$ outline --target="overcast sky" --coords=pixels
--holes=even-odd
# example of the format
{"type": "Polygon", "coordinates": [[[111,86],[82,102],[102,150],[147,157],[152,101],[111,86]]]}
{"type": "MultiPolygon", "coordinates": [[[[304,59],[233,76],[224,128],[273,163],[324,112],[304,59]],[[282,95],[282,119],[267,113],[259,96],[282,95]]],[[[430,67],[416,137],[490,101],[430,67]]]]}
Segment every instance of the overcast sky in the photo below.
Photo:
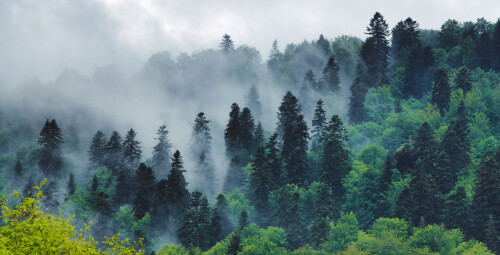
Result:
{"type": "Polygon", "coordinates": [[[192,52],[198,50],[217,47],[224,33],[230,34],[236,45],[246,44],[257,48],[265,58],[275,37],[283,50],[286,43],[317,39],[320,33],[330,40],[342,34],[354,35],[364,38],[364,32],[369,20],[376,11],[382,12],[391,28],[400,20],[409,16],[420,23],[420,27],[438,29],[445,20],[452,18],[462,21],[476,20],[479,16],[495,22],[500,16],[500,0],[371,0],[271,1],[267,0],[237,1],[213,1],[185,0],[171,1],[149,0],[48,0],[41,1],[25,0],[2,0],[0,4],[0,84],[14,84],[28,77],[39,77],[43,82],[52,81],[63,68],[74,68],[85,74],[90,74],[95,67],[110,64],[118,64],[126,74],[138,70],[153,53],[169,50],[175,57],[179,52],[192,52]]]}

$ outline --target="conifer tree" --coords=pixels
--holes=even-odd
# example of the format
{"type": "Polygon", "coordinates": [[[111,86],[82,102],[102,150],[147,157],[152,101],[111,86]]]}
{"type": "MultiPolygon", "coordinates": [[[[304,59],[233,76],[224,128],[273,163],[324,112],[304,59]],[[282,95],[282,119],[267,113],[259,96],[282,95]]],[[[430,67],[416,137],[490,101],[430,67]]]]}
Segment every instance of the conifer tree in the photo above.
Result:
{"type": "Polygon", "coordinates": [[[302,218],[303,209],[300,203],[300,196],[299,192],[294,192],[290,201],[289,210],[288,214],[289,214],[288,223],[285,229],[289,243],[290,249],[297,249],[307,243],[308,243],[309,234],[305,225],[302,218]]]}
{"type": "Polygon", "coordinates": [[[199,182],[198,184],[202,184],[203,186],[202,191],[210,196],[213,196],[214,194],[215,171],[213,167],[209,162],[205,155],[206,154],[202,152],[202,153],[199,158],[195,169],[196,176],[199,182]]]}
{"type": "Polygon", "coordinates": [[[436,105],[442,116],[446,110],[448,110],[450,95],[451,92],[448,80],[448,75],[445,69],[439,68],[441,69],[436,70],[434,74],[434,80],[432,90],[432,103],[436,105]]]}
{"type": "Polygon", "coordinates": [[[253,115],[256,119],[260,119],[262,115],[262,107],[258,91],[255,85],[252,85],[248,92],[246,96],[246,104],[247,106],[251,111],[253,115]]]}
{"type": "Polygon", "coordinates": [[[211,151],[211,143],[212,137],[210,133],[210,129],[208,125],[210,122],[210,120],[207,120],[204,113],[200,112],[197,116],[195,120],[193,125],[192,138],[193,143],[191,148],[193,155],[198,159],[203,151],[206,155],[210,155],[211,151]]]}
{"type": "Polygon", "coordinates": [[[135,186],[134,181],[133,175],[129,172],[131,171],[124,169],[120,169],[117,174],[116,185],[116,187],[114,199],[114,203],[116,207],[119,207],[120,205],[130,203],[134,197],[134,190],[130,188],[135,186]]]}
{"type": "Polygon", "coordinates": [[[208,205],[208,201],[199,190],[194,190],[191,194],[187,208],[184,211],[182,215],[182,223],[178,231],[178,236],[181,243],[187,247],[199,247],[203,250],[207,250],[209,242],[210,212],[208,205]]]}
{"type": "Polygon", "coordinates": [[[427,122],[424,122],[418,131],[417,135],[415,139],[414,148],[415,157],[419,160],[418,168],[434,176],[435,176],[434,170],[435,166],[434,166],[436,159],[436,153],[438,149],[438,145],[433,136],[433,132],[430,126],[427,122]]]}
{"type": "Polygon", "coordinates": [[[497,21],[494,28],[493,37],[493,48],[495,53],[496,51],[494,62],[494,68],[497,72],[500,71],[500,22],[498,21],[497,21]]]}
{"type": "Polygon", "coordinates": [[[342,180],[349,171],[350,167],[349,156],[350,154],[345,144],[348,140],[345,129],[339,115],[333,115],[324,130],[323,137],[322,168],[320,174],[320,180],[332,188],[332,192],[337,201],[343,197],[344,193],[342,182],[342,180]]]}
{"type": "Polygon", "coordinates": [[[228,192],[233,190],[237,188],[241,188],[243,185],[243,174],[242,166],[239,161],[238,157],[233,157],[230,162],[230,164],[228,168],[227,174],[224,181],[223,191],[228,192]]]}
{"type": "Polygon", "coordinates": [[[494,252],[498,251],[498,248],[500,244],[499,235],[497,229],[495,225],[495,221],[493,215],[490,214],[488,220],[487,224],[487,228],[485,230],[485,243],[490,250],[494,252]]]}
{"type": "Polygon", "coordinates": [[[20,160],[18,158],[14,167],[14,175],[16,178],[20,178],[23,174],[23,168],[20,160]]]}
{"type": "Polygon", "coordinates": [[[250,160],[250,156],[253,152],[252,149],[254,145],[254,139],[253,135],[255,127],[254,120],[251,112],[249,108],[246,107],[242,109],[239,119],[240,119],[240,127],[238,131],[238,139],[242,150],[240,158],[245,163],[250,160]]]}
{"type": "Polygon", "coordinates": [[[234,232],[232,236],[231,237],[230,242],[228,246],[227,254],[230,255],[237,255],[241,250],[242,249],[240,244],[241,242],[240,232],[234,232]]]}
{"type": "Polygon", "coordinates": [[[220,44],[220,47],[221,51],[225,54],[230,54],[235,52],[235,49],[234,44],[229,34],[224,34],[223,38],[220,44]]]}
{"type": "Polygon", "coordinates": [[[327,88],[331,91],[336,91],[340,89],[340,82],[339,73],[340,69],[333,56],[331,56],[328,60],[327,64],[323,70],[323,80],[325,81],[327,88]]]}
{"type": "Polygon", "coordinates": [[[392,31],[392,48],[391,55],[396,59],[400,52],[405,48],[413,46],[418,43],[419,31],[418,27],[420,25],[409,17],[404,21],[399,21],[392,31]]]}
{"type": "Polygon", "coordinates": [[[210,235],[209,233],[210,242],[210,246],[214,245],[218,242],[222,240],[231,233],[235,229],[229,218],[230,214],[227,202],[223,194],[219,194],[217,197],[217,201],[211,218],[210,235]]]}
{"type": "Polygon", "coordinates": [[[358,124],[365,120],[366,116],[366,111],[364,105],[365,97],[367,90],[366,86],[358,75],[355,79],[350,87],[351,95],[349,98],[349,103],[348,114],[349,118],[352,123],[358,124]]]}
{"type": "Polygon", "coordinates": [[[170,161],[172,144],[169,142],[168,135],[169,132],[164,124],[158,128],[156,134],[159,136],[155,139],[159,142],[154,146],[152,154],[152,166],[155,171],[159,177],[163,177],[163,175],[166,177],[168,169],[170,165],[170,161]],[[159,174],[164,172],[165,174],[159,174]]]}
{"type": "Polygon", "coordinates": [[[463,93],[465,94],[472,90],[472,78],[470,74],[469,69],[466,67],[461,67],[458,71],[455,81],[455,83],[457,87],[457,89],[462,89],[463,93]]]}
{"type": "Polygon", "coordinates": [[[240,127],[240,109],[237,103],[233,103],[231,106],[231,110],[229,114],[229,119],[224,133],[224,137],[226,149],[226,155],[231,158],[239,153],[240,147],[238,136],[239,131],[240,127]]]}
{"type": "Polygon", "coordinates": [[[140,142],[136,140],[135,139],[135,138],[137,134],[133,129],[130,129],[127,133],[125,139],[122,144],[123,152],[123,162],[125,167],[132,169],[136,168],[139,164],[142,155],[142,151],[140,147],[140,142]]]}
{"type": "Polygon", "coordinates": [[[415,168],[415,164],[417,160],[417,155],[414,150],[412,145],[408,143],[405,143],[402,148],[402,149],[396,152],[394,156],[394,158],[396,162],[395,166],[402,175],[409,174],[415,168]]]}
{"type": "Polygon", "coordinates": [[[279,149],[277,140],[279,135],[275,132],[269,139],[265,147],[265,151],[266,165],[270,173],[271,181],[270,179],[271,185],[271,190],[277,189],[283,185],[284,183],[282,179],[282,173],[281,169],[282,167],[281,156],[280,158],[281,153],[279,149]]]}
{"type": "Polygon", "coordinates": [[[106,138],[103,132],[99,130],[98,130],[94,136],[91,143],[90,147],[87,153],[89,157],[89,168],[90,170],[94,170],[100,166],[104,165],[105,154],[106,138]]]}
{"type": "Polygon", "coordinates": [[[258,147],[251,168],[249,184],[249,199],[251,203],[255,208],[258,214],[257,219],[261,219],[261,224],[267,220],[265,218],[267,214],[269,209],[268,198],[269,193],[271,192],[273,187],[272,179],[272,173],[269,169],[267,163],[265,151],[264,147],[258,147]]]}
{"type": "Polygon", "coordinates": [[[76,186],[74,174],[71,172],[68,179],[66,187],[67,187],[67,194],[66,199],[68,199],[75,193],[77,186],[76,186]]]}
{"type": "Polygon", "coordinates": [[[366,32],[369,36],[365,43],[371,44],[373,49],[365,54],[362,54],[362,58],[365,62],[368,68],[368,76],[374,78],[373,82],[375,86],[380,86],[384,84],[388,84],[389,79],[387,75],[389,70],[388,65],[388,61],[390,49],[389,44],[387,37],[390,33],[388,29],[388,26],[383,16],[378,12],[376,12],[371,20],[366,32]]]}
{"type": "Polygon", "coordinates": [[[105,147],[105,161],[104,165],[110,170],[111,170],[113,174],[117,174],[122,167],[122,141],[121,137],[118,132],[114,131],[112,134],[105,147]]]}
{"type": "Polygon", "coordinates": [[[471,217],[470,210],[470,206],[467,201],[467,196],[464,187],[461,186],[456,189],[456,191],[450,194],[445,202],[444,207],[444,218],[443,220],[448,228],[453,229],[460,229],[466,233],[470,228],[470,221],[471,217]]]}
{"type": "Polygon", "coordinates": [[[156,185],[154,195],[152,202],[151,216],[154,222],[156,222],[154,226],[156,230],[162,231],[167,227],[168,223],[168,201],[167,197],[168,193],[167,180],[162,178],[156,185]]]}
{"type": "Polygon", "coordinates": [[[309,227],[313,244],[318,248],[323,242],[327,240],[328,233],[330,228],[329,223],[333,217],[333,213],[335,210],[333,204],[331,190],[325,183],[321,183],[318,189],[318,197],[314,204],[315,218],[312,223],[309,227]]]}
{"type": "Polygon", "coordinates": [[[312,131],[313,150],[318,148],[318,144],[321,143],[321,138],[323,134],[323,130],[326,124],[326,114],[325,116],[326,111],[323,108],[323,102],[320,98],[317,102],[316,108],[314,112],[314,115],[312,121],[312,131]]]}
{"type": "Polygon", "coordinates": [[[34,177],[30,175],[24,187],[22,194],[22,196],[26,198],[30,197],[34,197],[35,194],[34,191],[33,187],[35,186],[33,178],[34,177]]]}
{"type": "Polygon", "coordinates": [[[283,151],[287,151],[289,147],[293,149],[288,156],[282,154],[285,164],[285,174],[287,183],[296,184],[300,186],[307,184],[306,176],[307,166],[307,151],[308,145],[307,141],[309,137],[306,123],[304,119],[303,115],[300,114],[292,131],[286,130],[284,138],[283,151]]]}
{"type": "Polygon", "coordinates": [[[278,67],[280,60],[282,56],[282,54],[279,50],[278,45],[278,43],[276,39],[273,42],[272,47],[269,54],[267,62],[267,64],[270,69],[271,70],[276,71],[278,67]]]}
{"type": "Polygon", "coordinates": [[[257,147],[262,146],[264,143],[264,130],[260,121],[256,125],[253,136],[254,140],[253,143],[253,147],[252,151],[254,152],[255,151],[257,147]]]}
{"type": "Polygon", "coordinates": [[[189,198],[189,193],[187,189],[187,183],[183,174],[185,171],[183,165],[182,157],[177,149],[172,158],[171,169],[167,181],[167,196],[169,207],[170,216],[171,215],[175,218],[179,217],[183,209],[187,205],[189,198]]]}
{"type": "Polygon", "coordinates": [[[330,45],[329,41],[325,39],[323,35],[321,34],[317,42],[316,43],[317,46],[321,49],[322,53],[326,56],[330,55],[330,45]]]}
{"type": "Polygon", "coordinates": [[[156,178],[152,169],[148,167],[143,163],[141,163],[138,168],[135,174],[135,183],[136,195],[133,201],[133,205],[134,215],[136,219],[142,219],[146,213],[151,212],[151,208],[153,207],[153,198],[155,190],[156,182],[156,178]]]}
{"type": "Polygon", "coordinates": [[[296,119],[300,113],[302,107],[298,104],[298,100],[289,90],[284,97],[280,106],[278,110],[277,116],[278,120],[277,127],[276,131],[280,140],[283,139],[284,132],[286,127],[293,124],[296,119]]]}
{"type": "Polygon", "coordinates": [[[383,198],[378,202],[377,208],[375,212],[375,218],[386,217],[390,217],[390,206],[385,198],[386,198],[391,184],[392,184],[392,180],[394,164],[394,158],[392,154],[388,153],[385,159],[384,165],[382,170],[382,174],[380,176],[378,180],[378,186],[377,188],[379,196],[383,198]]]}
{"type": "Polygon", "coordinates": [[[247,210],[245,209],[243,209],[240,215],[237,228],[236,231],[239,232],[244,231],[242,230],[250,224],[249,220],[249,216],[247,210]]]}
{"type": "Polygon", "coordinates": [[[61,131],[56,122],[54,118],[50,123],[47,119],[45,124],[40,133],[40,137],[38,139],[38,143],[41,147],[39,157],[38,165],[45,175],[59,175],[63,167],[63,163],[61,147],[63,140],[61,133],[61,131]]]}

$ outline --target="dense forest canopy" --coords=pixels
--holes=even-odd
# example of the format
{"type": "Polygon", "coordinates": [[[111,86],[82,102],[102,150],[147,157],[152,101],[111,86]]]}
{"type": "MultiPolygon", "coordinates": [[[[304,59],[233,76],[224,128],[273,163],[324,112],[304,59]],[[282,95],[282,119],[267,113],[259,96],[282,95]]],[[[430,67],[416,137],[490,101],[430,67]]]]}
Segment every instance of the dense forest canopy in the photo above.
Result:
{"type": "Polygon", "coordinates": [[[78,254],[136,254],[496,254],[500,251],[500,21],[477,20],[462,22],[450,18],[436,30],[420,29],[418,21],[409,17],[394,24],[388,24],[383,15],[377,11],[367,22],[366,39],[343,35],[331,39],[319,34],[317,40],[289,43],[273,40],[269,52],[261,53],[228,34],[221,35],[219,47],[176,56],[163,52],[152,55],[136,74],[127,78],[117,66],[96,67],[91,76],[84,75],[73,69],[66,69],[52,82],[44,83],[33,77],[0,95],[0,189],[3,221],[0,225],[0,250],[6,254],[39,252],[78,254]]]}

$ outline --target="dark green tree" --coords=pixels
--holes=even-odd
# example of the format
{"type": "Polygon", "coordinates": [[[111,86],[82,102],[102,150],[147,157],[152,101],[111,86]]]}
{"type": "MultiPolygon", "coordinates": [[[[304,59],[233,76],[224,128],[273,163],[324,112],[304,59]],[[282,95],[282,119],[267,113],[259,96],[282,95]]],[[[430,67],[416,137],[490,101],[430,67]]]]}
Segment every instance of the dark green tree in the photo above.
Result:
{"type": "Polygon", "coordinates": [[[497,54],[494,54],[495,59],[494,60],[494,68],[497,72],[500,71],[500,21],[497,21],[494,28],[493,37],[493,51],[497,54]]]}
{"type": "Polygon", "coordinates": [[[315,218],[309,228],[312,240],[314,245],[318,247],[327,239],[328,233],[330,229],[329,224],[333,218],[334,206],[332,199],[331,189],[327,184],[321,183],[318,189],[317,194],[318,197],[314,204],[315,218]]]}
{"type": "Polygon", "coordinates": [[[472,78],[470,74],[469,69],[466,67],[461,67],[458,71],[457,75],[455,79],[456,88],[458,89],[462,89],[463,93],[465,94],[472,90],[472,78]]]}
{"type": "Polygon", "coordinates": [[[419,129],[416,137],[415,138],[415,142],[413,148],[415,155],[419,163],[418,168],[434,176],[434,170],[435,166],[434,166],[436,159],[436,154],[438,150],[438,145],[433,136],[433,131],[428,123],[425,121],[419,129]]]}
{"type": "Polygon", "coordinates": [[[47,120],[42,129],[40,133],[40,137],[38,139],[38,143],[41,148],[39,153],[39,157],[38,164],[44,175],[59,175],[63,167],[63,162],[61,146],[62,146],[63,142],[61,131],[56,122],[54,118],[51,122],[47,120]]]}
{"type": "Polygon", "coordinates": [[[152,226],[155,230],[162,231],[166,229],[168,224],[168,213],[169,215],[168,206],[168,194],[167,179],[161,179],[156,185],[154,194],[152,202],[152,207],[151,212],[152,220],[156,223],[152,226]]]}
{"type": "Polygon", "coordinates": [[[269,209],[268,198],[269,194],[273,187],[273,177],[271,172],[268,167],[268,163],[266,159],[266,153],[264,147],[259,147],[256,152],[251,168],[249,184],[249,189],[248,193],[251,204],[255,207],[258,215],[256,218],[261,220],[258,224],[262,224],[266,222],[265,216],[266,217],[269,209]]]}
{"type": "Polygon", "coordinates": [[[457,21],[453,19],[448,19],[441,27],[441,29],[438,34],[437,37],[440,43],[441,47],[449,49],[450,48],[455,46],[461,41],[460,39],[462,31],[462,27],[460,23],[457,21]]]}
{"type": "Polygon", "coordinates": [[[135,139],[135,138],[137,134],[133,129],[130,129],[127,133],[125,139],[122,144],[123,152],[123,163],[126,168],[132,169],[136,168],[139,164],[142,155],[142,151],[140,147],[140,142],[136,140],[135,139]]]}
{"type": "Polygon", "coordinates": [[[265,162],[269,172],[270,172],[271,182],[271,190],[279,189],[284,183],[282,179],[282,164],[280,155],[281,155],[278,142],[278,134],[274,133],[269,139],[265,147],[265,162]]]}
{"type": "Polygon", "coordinates": [[[231,158],[238,154],[241,148],[239,142],[238,135],[240,127],[240,109],[237,103],[233,103],[231,106],[231,110],[229,114],[229,119],[224,133],[224,137],[226,149],[226,154],[231,158]]]}
{"type": "Polygon", "coordinates": [[[230,213],[227,202],[223,194],[219,194],[217,197],[217,201],[214,209],[212,214],[210,230],[209,239],[210,237],[210,246],[214,245],[218,242],[222,240],[227,236],[234,230],[234,226],[231,222],[229,216],[230,218],[230,213]]]}
{"type": "Polygon", "coordinates": [[[94,136],[91,143],[90,147],[87,153],[89,157],[89,168],[90,170],[94,170],[100,166],[104,165],[104,161],[106,152],[105,150],[106,142],[106,138],[103,132],[99,130],[98,130],[94,136]]]}
{"type": "Polygon", "coordinates": [[[278,121],[276,130],[278,134],[279,139],[282,140],[286,127],[293,125],[295,121],[300,113],[301,107],[298,102],[298,100],[289,90],[284,97],[280,106],[278,110],[277,117],[278,121]]]}
{"type": "Polygon", "coordinates": [[[124,169],[120,169],[117,174],[116,184],[116,188],[115,192],[114,201],[115,206],[118,207],[123,204],[126,204],[131,202],[134,196],[134,190],[130,188],[135,186],[134,181],[133,175],[129,172],[131,171],[124,169]]]}
{"type": "Polygon", "coordinates": [[[118,132],[114,131],[112,134],[105,147],[105,157],[104,164],[108,169],[112,171],[113,174],[117,174],[120,170],[122,167],[122,141],[121,137],[118,132]]]}
{"type": "Polygon", "coordinates": [[[448,75],[446,70],[442,68],[439,69],[434,72],[434,80],[432,90],[432,103],[436,105],[442,116],[446,110],[448,110],[449,103],[451,90],[450,91],[450,86],[448,80],[448,75]]]}
{"type": "Polygon", "coordinates": [[[388,65],[388,61],[390,49],[389,42],[387,37],[390,33],[388,29],[388,26],[383,16],[378,12],[376,12],[371,20],[369,26],[365,29],[367,30],[366,34],[369,36],[365,43],[371,44],[372,46],[370,51],[365,54],[362,54],[362,58],[368,68],[368,74],[370,78],[375,78],[372,81],[375,86],[380,86],[389,82],[388,73],[389,70],[388,65]]]}
{"type": "Polygon", "coordinates": [[[256,126],[254,131],[253,138],[254,138],[253,145],[253,150],[251,151],[255,151],[257,147],[262,146],[264,143],[264,130],[260,121],[259,121],[256,126]]]}
{"type": "Polygon", "coordinates": [[[330,186],[336,202],[343,198],[344,194],[344,188],[343,190],[342,180],[351,169],[349,157],[350,153],[345,143],[346,143],[348,139],[346,133],[343,123],[338,115],[333,115],[328,124],[324,129],[323,138],[322,167],[320,174],[321,181],[330,186]]]}
{"type": "Polygon", "coordinates": [[[321,49],[322,53],[326,56],[330,55],[330,42],[324,38],[325,37],[321,34],[316,44],[319,49],[321,49]]]}
{"type": "Polygon", "coordinates": [[[204,113],[200,112],[197,116],[195,120],[193,125],[192,138],[192,145],[191,150],[194,156],[198,159],[203,151],[206,155],[210,155],[211,149],[211,143],[212,137],[210,133],[210,129],[208,125],[210,122],[210,120],[207,120],[204,113]]]}
{"type": "Polygon", "coordinates": [[[404,21],[399,21],[396,26],[392,30],[392,44],[391,54],[396,60],[401,51],[406,48],[411,47],[418,43],[419,43],[419,24],[415,21],[409,17],[404,21]]]}
{"type": "Polygon", "coordinates": [[[317,142],[321,142],[321,138],[323,134],[323,130],[326,124],[326,114],[325,116],[326,111],[323,108],[323,102],[320,98],[317,102],[316,108],[314,112],[314,115],[312,121],[312,140],[317,142]]]}
{"type": "Polygon", "coordinates": [[[349,120],[353,123],[358,124],[362,122],[366,119],[366,110],[364,106],[365,97],[367,90],[367,88],[359,76],[355,78],[355,79],[350,87],[351,95],[349,98],[349,105],[348,112],[349,120]]]}
{"type": "Polygon", "coordinates": [[[208,201],[198,189],[192,192],[187,208],[184,211],[182,217],[182,224],[178,231],[178,236],[181,243],[187,247],[199,247],[204,251],[208,249],[209,241],[210,237],[208,237],[210,224],[210,209],[208,206],[208,201]]]}
{"type": "Polygon", "coordinates": [[[166,177],[168,169],[170,165],[170,161],[172,144],[169,142],[168,135],[169,132],[164,124],[158,128],[156,133],[159,137],[155,138],[158,142],[153,148],[152,157],[152,166],[155,171],[159,177],[166,177]]]}
{"type": "Polygon", "coordinates": [[[308,133],[308,129],[303,115],[299,115],[294,126],[288,126],[284,134],[282,153],[282,157],[285,165],[284,168],[284,176],[286,179],[287,183],[292,183],[301,186],[307,184],[307,154],[309,134],[308,133]]]}
{"type": "Polygon", "coordinates": [[[331,56],[328,60],[327,64],[323,70],[323,79],[326,84],[327,88],[331,91],[336,91],[340,89],[340,82],[339,73],[340,69],[333,56],[331,56]]]}
{"type": "Polygon", "coordinates": [[[77,186],[75,180],[74,174],[71,172],[68,179],[66,187],[67,187],[67,194],[66,199],[68,199],[75,193],[77,186]]]}
{"type": "Polygon", "coordinates": [[[240,245],[241,241],[240,233],[235,231],[231,237],[230,242],[228,246],[227,254],[230,255],[236,255],[242,250],[241,243],[240,245]]]}
{"type": "Polygon", "coordinates": [[[472,215],[470,213],[470,206],[467,201],[467,196],[464,187],[461,186],[456,189],[456,191],[451,193],[446,200],[444,206],[444,216],[443,220],[447,227],[451,229],[460,229],[464,232],[467,233],[466,231],[470,229],[470,220],[472,215]]]}
{"type": "Polygon", "coordinates": [[[405,143],[402,148],[402,149],[397,151],[394,156],[394,158],[396,162],[395,166],[402,175],[408,174],[415,168],[415,164],[417,159],[417,155],[414,150],[412,145],[407,143],[405,143]]]}
{"type": "Polygon", "coordinates": [[[156,178],[152,169],[141,162],[135,174],[135,183],[136,195],[133,201],[133,207],[134,215],[136,219],[142,219],[146,213],[151,212],[151,208],[153,207],[153,199],[155,190],[156,182],[156,178]]]}
{"type": "Polygon", "coordinates": [[[239,232],[244,231],[242,230],[250,224],[249,217],[248,213],[246,209],[243,209],[241,213],[238,221],[238,225],[236,231],[239,232]]]}
{"type": "Polygon", "coordinates": [[[225,54],[230,54],[235,52],[235,49],[234,44],[229,34],[224,34],[223,38],[220,44],[220,47],[221,51],[225,54]]]}
{"type": "Polygon", "coordinates": [[[242,152],[241,153],[240,160],[243,160],[243,164],[250,160],[250,156],[253,152],[252,150],[254,146],[254,138],[253,136],[255,128],[254,120],[251,112],[249,108],[246,107],[242,109],[239,119],[240,119],[240,127],[238,131],[238,137],[239,143],[241,147],[242,152]]]}
{"type": "Polygon", "coordinates": [[[189,192],[186,187],[188,186],[183,173],[185,172],[183,165],[182,157],[177,149],[171,160],[172,161],[170,173],[169,173],[166,186],[167,186],[167,199],[169,207],[169,211],[170,215],[174,218],[174,223],[176,223],[175,220],[177,218],[181,215],[183,209],[189,201],[189,192]]]}

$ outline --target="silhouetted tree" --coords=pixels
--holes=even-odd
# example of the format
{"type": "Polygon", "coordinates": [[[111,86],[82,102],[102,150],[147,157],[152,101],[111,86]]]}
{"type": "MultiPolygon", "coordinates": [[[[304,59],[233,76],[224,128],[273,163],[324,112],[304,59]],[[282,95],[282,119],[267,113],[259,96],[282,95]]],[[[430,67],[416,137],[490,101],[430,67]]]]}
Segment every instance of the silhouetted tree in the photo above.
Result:
{"type": "Polygon", "coordinates": [[[184,170],[182,158],[178,149],[174,154],[172,158],[171,169],[167,181],[167,197],[169,206],[169,210],[170,214],[174,217],[174,219],[180,216],[183,209],[187,204],[189,199],[189,192],[186,187],[187,187],[187,183],[184,176],[184,170]]]}
{"type": "Polygon", "coordinates": [[[136,168],[139,164],[142,155],[142,151],[140,147],[140,142],[136,140],[135,139],[137,133],[132,129],[130,129],[127,133],[125,139],[122,144],[123,152],[123,162],[125,167],[132,169],[136,168]]]}
{"type": "Polygon", "coordinates": [[[66,187],[67,187],[67,194],[66,199],[68,199],[75,193],[77,186],[76,186],[74,174],[71,172],[68,179],[66,187]]]}
{"type": "Polygon", "coordinates": [[[340,69],[333,56],[329,58],[327,63],[324,69],[323,70],[323,78],[326,84],[327,88],[331,91],[336,91],[340,89],[340,82],[339,73],[340,69]]]}
{"type": "Polygon", "coordinates": [[[364,43],[370,45],[370,47],[365,48],[365,52],[360,55],[367,66],[367,73],[375,86],[380,86],[384,84],[388,84],[389,79],[388,76],[388,61],[390,49],[387,37],[390,33],[388,29],[388,26],[383,16],[378,12],[376,12],[371,20],[366,32],[369,36],[364,43]]]}
{"type": "Polygon", "coordinates": [[[224,137],[226,149],[226,153],[228,157],[232,157],[238,154],[239,150],[241,149],[238,137],[240,126],[240,109],[237,103],[233,103],[231,106],[231,110],[229,114],[229,119],[224,133],[224,137]]]}
{"type": "Polygon", "coordinates": [[[104,165],[110,170],[111,170],[113,174],[117,174],[120,170],[122,167],[122,144],[121,137],[118,132],[114,131],[112,134],[105,147],[105,161],[104,165]]]}
{"type": "Polygon", "coordinates": [[[442,115],[444,114],[445,110],[448,110],[450,95],[451,92],[448,80],[448,76],[446,70],[441,68],[435,71],[434,76],[434,83],[432,89],[432,103],[436,105],[442,115]]]}
{"type": "Polygon", "coordinates": [[[159,136],[155,139],[159,142],[154,146],[152,154],[152,166],[155,171],[159,177],[163,176],[163,171],[165,171],[165,178],[170,164],[171,150],[172,146],[167,136],[168,136],[169,131],[167,130],[165,125],[161,125],[158,129],[156,133],[159,136]]]}
{"type": "Polygon", "coordinates": [[[462,89],[464,94],[465,94],[470,91],[471,91],[472,87],[472,78],[469,71],[467,67],[461,67],[458,71],[455,81],[456,87],[457,85],[457,89],[462,89]]]}
{"type": "Polygon", "coordinates": [[[220,47],[221,51],[225,54],[230,54],[235,52],[235,49],[234,44],[229,34],[224,34],[223,38],[220,44],[220,47]]]}
{"type": "Polygon", "coordinates": [[[136,195],[133,201],[133,205],[134,215],[136,219],[142,219],[146,213],[150,212],[153,205],[153,198],[155,190],[156,182],[156,178],[152,169],[148,167],[143,163],[141,163],[138,168],[135,174],[135,183],[136,195]]]}
{"type": "Polygon", "coordinates": [[[325,37],[321,34],[317,42],[316,43],[317,46],[321,49],[322,53],[326,56],[330,55],[330,42],[324,38],[325,37]]]}
{"type": "Polygon", "coordinates": [[[89,168],[90,170],[94,170],[100,166],[104,165],[105,155],[106,138],[103,132],[99,130],[98,130],[94,136],[91,143],[90,147],[87,153],[89,157],[89,168]]]}
{"type": "Polygon", "coordinates": [[[354,81],[350,87],[351,95],[349,98],[349,107],[348,112],[349,120],[353,123],[358,124],[365,120],[366,116],[366,111],[364,105],[365,97],[367,90],[366,86],[365,86],[360,78],[356,77],[354,81]]]}
{"type": "Polygon", "coordinates": [[[204,113],[200,112],[197,116],[195,120],[193,125],[192,138],[193,143],[191,149],[195,157],[198,158],[203,151],[206,155],[210,155],[211,149],[211,143],[212,137],[210,133],[210,129],[208,125],[210,122],[210,120],[207,120],[204,113]]]}
{"type": "Polygon", "coordinates": [[[213,212],[211,220],[210,233],[208,237],[210,238],[210,246],[214,245],[218,242],[222,240],[227,236],[234,230],[234,226],[229,219],[230,213],[227,202],[223,194],[219,194],[217,197],[217,201],[213,212]]]}
{"type": "Polygon", "coordinates": [[[38,139],[38,143],[41,147],[39,155],[38,165],[45,175],[59,175],[63,167],[63,163],[61,147],[63,143],[63,139],[61,133],[61,131],[56,122],[54,118],[50,123],[47,119],[45,124],[40,133],[40,137],[38,139]]]}

